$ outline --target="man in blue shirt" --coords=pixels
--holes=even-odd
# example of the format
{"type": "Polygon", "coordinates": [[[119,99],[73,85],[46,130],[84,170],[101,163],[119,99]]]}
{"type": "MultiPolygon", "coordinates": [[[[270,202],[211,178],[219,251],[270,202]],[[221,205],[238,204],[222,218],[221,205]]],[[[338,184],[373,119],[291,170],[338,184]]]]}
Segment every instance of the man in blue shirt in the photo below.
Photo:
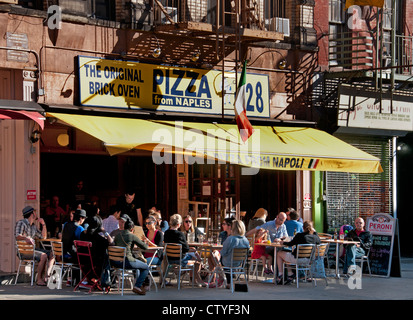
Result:
{"type": "Polygon", "coordinates": [[[253,235],[258,229],[262,228],[268,231],[268,233],[270,236],[271,242],[274,242],[275,239],[279,239],[284,238],[288,236],[288,233],[286,227],[284,223],[286,220],[287,215],[283,212],[280,212],[273,221],[269,221],[255,228],[248,231],[246,235],[247,237],[253,235]]]}
{"type": "MultiPolygon", "coordinates": [[[[283,223],[287,220],[287,216],[284,212],[280,212],[274,220],[265,223],[252,229],[246,233],[246,237],[250,236],[256,233],[257,230],[262,228],[268,231],[270,237],[272,243],[277,240],[283,239],[288,236],[286,225],[283,223]]],[[[266,253],[270,255],[274,262],[274,247],[266,246],[266,253]]]]}
{"type": "Polygon", "coordinates": [[[286,223],[284,223],[287,229],[288,235],[288,236],[293,237],[295,233],[299,233],[304,232],[303,229],[303,223],[299,222],[299,216],[297,212],[296,211],[292,211],[289,216],[290,218],[291,219],[284,222],[286,223]]]}
{"type": "Polygon", "coordinates": [[[64,258],[68,261],[76,263],[77,262],[76,249],[74,245],[74,240],[80,240],[80,235],[85,230],[81,225],[86,218],[86,211],[82,209],[77,209],[73,215],[73,220],[65,224],[63,228],[62,235],[63,250],[64,258]]]}

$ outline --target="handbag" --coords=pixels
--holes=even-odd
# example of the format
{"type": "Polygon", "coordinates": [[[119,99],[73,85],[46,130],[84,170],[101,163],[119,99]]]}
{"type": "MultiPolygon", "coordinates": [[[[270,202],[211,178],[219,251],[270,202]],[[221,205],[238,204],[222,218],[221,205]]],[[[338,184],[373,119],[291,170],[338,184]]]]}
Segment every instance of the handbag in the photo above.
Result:
{"type": "Polygon", "coordinates": [[[324,262],[322,258],[318,258],[314,260],[313,261],[311,265],[311,272],[313,277],[318,278],[325,278],[326,276],[325,271],[324,262]]]}

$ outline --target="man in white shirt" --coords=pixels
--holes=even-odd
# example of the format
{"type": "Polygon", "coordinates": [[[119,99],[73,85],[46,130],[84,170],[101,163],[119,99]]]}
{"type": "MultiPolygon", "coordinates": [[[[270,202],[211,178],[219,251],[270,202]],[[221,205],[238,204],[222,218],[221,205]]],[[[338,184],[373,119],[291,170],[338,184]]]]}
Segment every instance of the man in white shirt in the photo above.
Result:
{"type": "Polygon", "coordinates": [[[121,213],[121,211],[119,207],[115,205],[110,207],[110,216],[103,220],[103,226],[104,230],[110,234],[113,230],[119,229],[119,221],[121,213]]]}

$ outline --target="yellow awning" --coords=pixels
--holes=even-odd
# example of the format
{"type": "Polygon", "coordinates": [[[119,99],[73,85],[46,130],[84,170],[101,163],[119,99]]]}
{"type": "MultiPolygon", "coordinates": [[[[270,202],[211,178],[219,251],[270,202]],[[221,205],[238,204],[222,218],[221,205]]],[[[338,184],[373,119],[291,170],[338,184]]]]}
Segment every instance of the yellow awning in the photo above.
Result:
{"type": "Polygon", "coordinates": [[[182,122],[94,116],[53,113],[48,113],[48,116],[56,117],[64,122],[85,132],[104,142],[109,154],[114,155],[133,149],[139,149],[152,151],[152,157],[156,163],[170,163],[173,155],[175,164],[183,159],[191,164],[197,159],[198,163],[203,160],[205,164],[213,161],[228,162],[254,168],[280,170],[305,170],[371,173],[379,173],[383,171],[379,159],[323,131],[311,128],[297,127],[254,126],[255,132],[248,141],[244,144],[240,138],[237,126],[229,124],[182,122]]]}

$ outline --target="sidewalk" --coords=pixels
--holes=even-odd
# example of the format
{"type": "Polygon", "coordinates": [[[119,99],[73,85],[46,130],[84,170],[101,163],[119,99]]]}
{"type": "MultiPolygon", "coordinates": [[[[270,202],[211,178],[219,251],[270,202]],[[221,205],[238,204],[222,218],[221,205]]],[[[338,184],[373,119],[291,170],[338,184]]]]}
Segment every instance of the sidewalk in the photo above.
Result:
{"type": "Polygon", "coordinates": [[[363,275],[360,289],[349,289],[348,279],[329,277],[327,287],[324,279],[317,280],[317,288],[310,283],[300,283],[298,290],[295,285],[278,286],[271,283],[263,283],[250,277],[249,292],[233,292],[224,288],[212,289],[191,287],[186,284],[178,291],[176,285],[160,288],[155,292],[154,288],[144,296],[139,296],[133,293],[128,285],[122,298],[115,287],[108,295],[97,292],[90,294],[85,290],[74,292],[72,287],[65,287],[61,290],[35,286],[31,287],[29,283],[20,283],[13,285],[0,285],[0,300],[57,300],[61,301],[70,300],[95,300],[99,301],[116,300],[128,300],[141,301],[162,300],[166,302],[182,300],[209,301],[217,302],[239,300],[245,301],[260,300],[413,300],[413,258],[406,258],[401,260],[401,271],[402,277],[371,277],[363,275]]]}

